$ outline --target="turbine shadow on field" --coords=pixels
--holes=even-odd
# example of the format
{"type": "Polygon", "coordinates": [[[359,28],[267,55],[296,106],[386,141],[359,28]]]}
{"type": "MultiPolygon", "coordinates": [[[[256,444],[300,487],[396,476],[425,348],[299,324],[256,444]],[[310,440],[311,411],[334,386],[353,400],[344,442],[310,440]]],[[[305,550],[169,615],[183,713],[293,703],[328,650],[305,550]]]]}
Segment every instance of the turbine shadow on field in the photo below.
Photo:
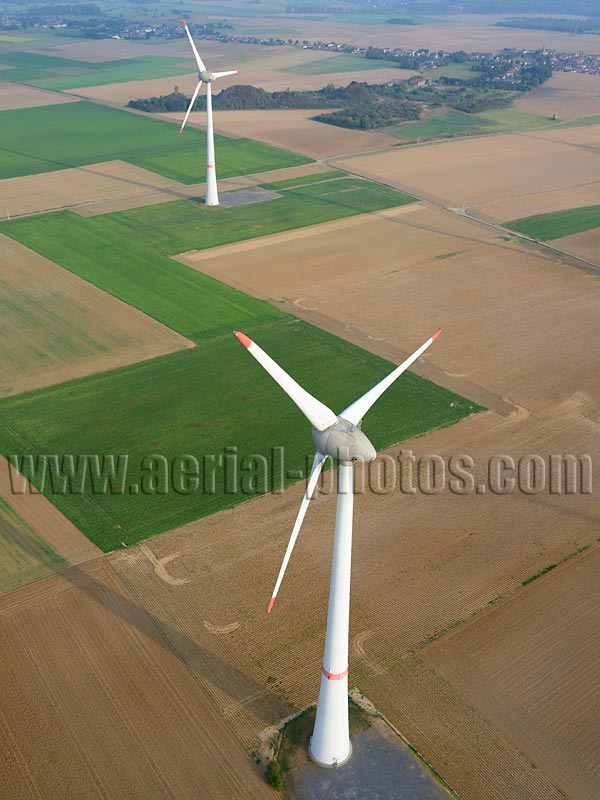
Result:
{"type": "MultiPolygon", "coordinates": [[[[165,619],[159,618],[137,603],[105,555],[81,565],[68,566],[63,570],[40,581],[61,580],[67,582],[74,589],[86,594],[90,600],[102,606],[122,623],[134,627],[143,638],[150,637],[155,644],[181,661],[185,667],[191,671],[201,684],[206,681],[233,700],[228,707],[242,705],[265,722],[265,727],[278,720],[297,712],[298,709],[188,636],[165,619]],[[92,565],[102,560],[123,593],[116,592],[110,586],[96,578],[86,570],[86,565],[92,565]]],[[[38,561],[39,553],[34,550],[30,541],[24,541],[21,548],[38,561]]],[[[201,619],[198,615],[199,627],[201,619]]]]}

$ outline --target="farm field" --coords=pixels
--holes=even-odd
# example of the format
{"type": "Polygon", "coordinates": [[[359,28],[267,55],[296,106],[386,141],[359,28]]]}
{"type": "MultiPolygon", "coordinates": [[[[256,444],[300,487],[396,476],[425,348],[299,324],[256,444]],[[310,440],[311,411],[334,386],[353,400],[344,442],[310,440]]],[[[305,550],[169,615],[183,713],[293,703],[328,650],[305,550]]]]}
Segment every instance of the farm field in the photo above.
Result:
{"type": "Polygon", "coordinates": [[[33,581],[66,567],[67,563],[21,518],[7,502],[0,497],[0,593],[33,581]]]}
{"type": "MultiPolygon", "coordinates": [[[[317,89],[330,82],[338,86],[346,85],[353,80],[368,80],[372,82],[382,82],[390,80],[407,79],[413,75],[412,71],[399,69],[384,62],[375,62],[355,56],[350,62],[347,56],[334,53],[283,46],[261,46],[205,41],[199,43],[201,57],[215,70],[240,69],[240,74],[220,79],[218,85],[218,90],[240,83],[263,87],[268,90],[303,89],[317,89]],[[310,66],[316,61],[320,62],[317,68],[310,66]],[[348,66],[354,66],[354,71],[348,73],[348,66]]],[[[66,90],[81,96],[125,105],[132,99],[170,93],[176,84],[183,91],[191,95],[196,84],[195,71],[191,68],[188,72],[181,70],[179,75],[149,80],[134,80],[117,83],[107,83],[102,86],[81,86],[66,90]]],[[[156,46],[140,45],[154,54],[160,51],[166,57],[179,56],[181,61],[189,61],[188,42],[178,41],[156,46]]],[[[109,47],[105,46],[101,52],[108,58],[109,47]]]]}
{"type": "MultiPolygon", "coordinates": [[[[571,189],[588,182],[600,166],[600,151],[543,138],[550,132],[541,131],[534,134],[503,134],[435,143],[417,148],[399,148],[393,151],[336,160],[332,165],[348,169],[374,180],[382,181],[399,189],[446,206],[457,207],[491,202],[535,193],[571,189]]],[[[572,130],[589,131],[593,128],[579,128],[572,130]]]]}
{"type": "MultiPolygon", "coordinates": [[[[467,800],[514,797],[559,798],[550,781],[480,714],[463,702],[445,706],[439,680],[430,677],[430,686],[410,653],[421,648],[429,638],[514,591],[535,572],[598,538],[594,499],[479,495],[474,504],[448,492],[410,497],[397,489],[377,496],[372,492],[356,495],[350,666],[351,686],[361,689],[467,800]],[[567,529],[554,523],[558,514],[567,529]]],[[[195,645],[178,649],[246,748],[253,746],[262,728],[316,699],[320,672],[335,503],[332,475],[326,474],[324,490],[311,507],[274,613],[267,617],[266,606],[304,486],[291,487],[282,497],[267,496],[160,536],[150,543],[151,560],[143,547],[109,557],[112,565],[137,601],[154,616],[165,610],[164,633],[177,648],[177,630],[190,631],[195,645]],[[232,665],[233,673],[216,686],[216,670],[206,670],[211,658],[232,665]],[[168,558],[167,575],[181,584],[176,590],[155,572],[154,563],[168,558]],[[273,708],[273,690],[285,706],[273,708]],[[247,685],[239,685],[238,674],[246,675],[247,685]]],[[[427,453],[470,452],[480,465],[492,441],[507,452],[521,451],[523,440],[545,435],[545,424],[503,419],[489,412],[403,444],[419,457],[427,453]]],[[[584,435],[586,425],[569,418],[567,430],[557,430],[548,446],[563,448],[574,432],[584,435]]],[[[373,420],[367,432],[378,427],[373,420]]]]}
{"type": "Polygon", "coordinates": [[[8,110],[24,108],[45,105],[61,105],[67,103],[77,102],[79,98],[59,94],[25,85],[6,83],[0,82],[0,112],[8,110]]]}
{"type": "Polygon", "coordinates": [[[555,72],[547,82],[518,98],[511,107],[516,111],[548,117],[556,114],[559,120],[574,120],[583,116],[600,114],[600,76],[575,73],[563,73],[555,72]]]}
{"type": "Polygon", "coordinates": [[[166,256],[189,250],[210,248],[219,245],[343,217],[347,217],[411,203],[413,199],[389,189],[355,179],[341,179],[285,191],[281,198],[269,202],[233,208],[206,208],[190,201],[179,201],[85,219],[68,211],[8,221],[0,225],[2,232],[108,292],[131,304],[194,341],[202,341],[208,335],[230,331],[248,320],[255,324],[279,318],[278,310],[243,295],[171,260],[166,256]],[[119,258],[104,259],[108,246],[119,258]]]}
{"type": "Polygon", "coordinates": [[[479,708],[539,766],[567,796],[593,800],[597,796],[600,750],[597,737],[599,688],[595,666],[600,656],[600,636],[596,623],[600,612],[597,593],[593,591],[600,563],[600,549],[597,545],[529,586],[517,595],[480,618],[443,637],[424,651],[425,659],[479,708]]]}
{"type": "Polygon", "coordinates": [[[122,799],[124,788],[131,799],[169,796],[188,799],[200,795],[208,800],[226,797],[235,800],[267,800],[275,796],[188,671],[158,632],[155,621],[143,612],[124,589],[108,564],[101,560],[84,567],[74,568],[3,596],[0,602],[0,629],[5,648],[3,655],[3,722],[12,735],[0,739],[1,756],[4,764],[3,792],[6,797],[31,798],[65,796],[122,799]]]}
{"type": "MultiPolygon", "coordinates": [[[[184,183],[197,183],[204,176],[205,138],[200,131],[191,129],[180,137],[175,126],[169,123],[86,102],[63,105],[6,111],[2,115],[3,144],[0,150],[0,178],[8,178],[108,161],[117,158],[184,183]]],[[[233,140],[217,137],[216,145],[219,153],[219,175],[223,178],[247,172],[253,173],[305,163],[304,157],[244,139],[233,140]]]]}
{"type": "Polygon", "coordinates": [[[79,61],[52,55],[20,51],[2,53],[2,63],[10,68],[0,71],[0,81],[26,82],[39,87],[61,91],[79,86],[83,87],[109,83],[166,77],[194,69],[194,62],[186,59],[151,56],[102,62],[79,61]]]}
{"type": "MultiPolygon", "coordinates": [[[[312,120],[319,110],[245,110],[241,111],[219,111],[214,120],[215,130],[224,135],[235,136],[242,130],[252,139],[303,154],[312,158],[327,158],[338,155],[375,150],[398,145],[397,138],[388,134],[366,131],[346,129],[312,120]]],[[[205,126],[205,114],[201,112],[191,112],[190,122],[205,126]]],[[[172,119],[179,119],[180,115],[165,114],[172,119]]]]}
{"type": "Polygon", "coordinates": [[[600,231],[597,227],[591,230],[557,239],[552,242],[552,244],[569,253],[598,265],[600,249],[600,231]]]}
{"type": "MultiPolygon", "coordinates": [[[[472,221],[418,203],[378,215],[369,226],[345,220],[198,254],[196,265],[294,309],[296,313],[398,362],[412,349],[414,332],[423,322],[423,308],[434,326],[441,323],[444,332],[420,371],[493,409],[402,444],[401,449],[416,455],[468,453],[473,458],[476,483],[487,483],[489,458],[501,452],[517,460],[526,453],[589,453],[594,463],[600,457],[596,432],[599,418],[597,353],[589,349],[589,340],[599,334],[597,309],[600,289],[596,277],[562,265],[550,255],[531,253],[472,221]],[[329,253],[327,272],[318,262],[329,253]]],[[[508,797],[559,800],[561,794],[540,764],[439,674],[422,662],[421,649],[433,638],[497,603],[534,575],[597,540],[599,517],[595,496],[479,492],[467,498],[450,492],[406,494],[397,490],[356,496],[353,604],[350,685],[359,687],[466,800],[504,800],[508,797]]],[[[227,661],[264,688],[263,692],[229,683],[212,690],[214,701],[247,747],[252,745],[263,726],[282,712],[271,707],[274,686],[290,712],[317,697],[334,508],[329,472],[323,494],[314,500],[274,615],[263,614],[304,487],[300,486],[197,521],[153,539],[151,549],[155,560],[179,554],[168,567],[175,580],[189,580],[177,594],[155,574],[152,561],[140,548],[110,559],[137,601],[149,609],[169,608],[169,621],[187,631],[200,614],[206,625],[194,628],[196,645],[227,661]],[[214,628],[229,632],[214,637],[214,628]]],[[[215,683],[204,671],[207,658],[188,647],[185,659],[208,688],[215,683]]],[[[368,435],[379,426],[369,420],[368,435]]]]}
{"type": "Polygon", "coordinates": [[[3,566],[5,570],[4,579],[6,585],[10,582],[26,583],[32,577],[25,571],[37,569],[48,571],[65,568],[70,565],[77,565],[98,557],[102,552],[88,539],[45,497],[40,493],[26,491],[26,487],[21,475],[11,470],[7,461],[0,454],[0,506],[4,509],[3,518],[9,522],[5,542],[7,556],[11,552],[13,557],[8,559],[3,566]]]}
{"type": "Polygon", "coordinates": [[[533,238],[547,241],[569,236],[600,227],[600,205],[595,205],[566,210],[514,220],[505,223],[505,227],[525,234],[533,238]]]}
{"type": "Polygon", "coordinates": [[[158,197],[163,203],[173,198],[201,196],[201,187],[197,184],[183,184],[150,171],[118,160],[55,171],[0,180],[0,207],[13,218],[20,216],[79,206],[78,211],[85,211],[90,206],[128,200],[141,205],[158,197]]]}
{"type": "MultiPolygon", "coordinates": [[[[132,543],[278,487],[281,480],[287,484],[301,476],[313,449],[303,415],[291,412],[286,395],[274,395],[269,377],[262,375],[233,337],[230,331],[214,337],[200,347],[159,359],[0,402],[0,445],[4,453],[128,453],[129,465],[122,484],[117,474],[113,492],[102,490],[103,478],[87,481],[83,504],[79,493],[61,491],[59,480],[41,486],[39,476],[34,480],[55,505],[104,551],[132,543]],[[271,464],[273,443],[285,445],[285,476],[256,477],[255,484],[237,491],[226,468],[215,470],[215,489],[209,490],[212,473],[205,460],[231,446],[241,459],[259,453],[271,464]],[[156,468],[147,458],[153,452],[171,460],[185,453],[193,453],[202,465],[200,483],[195,490],[177,489],[170,477],[164,489],[152,490],[150,476],[156,468]]],[[[274,322],[246,324],[243,329],[283,363],[308,390],[339,410],[391,370],[389,362],[273,310],[274,322]],[[335,363],[339,374],[333,387],[326,364],[335,363]]],[[[374,445],[384,446],[440,425],[447,425],[479,410],[477,405],[410,374],[386,394],[372,415],[374,445]],[[381,423],[400,402],[403,411],[390,423],[381,423]]],[[[419,342],[431,334],[428,328],[419,336],[419,342]]],[[[262,305],[248,297],[250,308],[262,305]]],[[[76,470],[73,486],[79,486],[76,470]]]]}
{"type": "Polygon", "coordinates": [[[411,140],[419,138],[424,138],[454,135],[470,132],[474,128],[490,125],[488,121],[480,116],[472,115],[454,111],[447,111],[431,118],[431,119],[402,126],[395,131],[398,136],[411,140]]]}
{"type": "Polygon", "coordinates": [[[469,215],[479,218],[503,222],[532,215],[539,215],[568,210],[580,207],[593,205],[600,196],[600,181],[595,181],[591,175],[592,180],[574,188],[543,191],[539,193],[535,192],[518,197],[474,205],[469,208],[469,215]]]}
{"type": "Polygon", "coordinates": [[[0,235],[0,259],[3,263],[0,291],[0,397],[20,393],[191,347],[192,343],[180,335],[48,260],[13,240],[0,235]]]}
{"type": "MultiPolygon", "coordinates": [[[[332,58],[328,57],[315,59],[304,63],[284,68],[285,72],[297,73],[305,75],[328,75],[338,73],[368,72],[374,70],[387,68],[396,69],[396,64],[392,61],[366,59],[362,56],[340,54],[332,58]]],[[[409,70],[400,70],[399,78],[409,77],[414,73],[409,70]]]]}
{"type": "Polygon", "coordinates": [[[481,112],[478,116],[454,111],[447,111],[437,115],[430,119],[422,122],[412,123],[399,128],[394,132],[400,137],[412,140],[419,138],[433,138],[458,135],[468,133],[492,133],[518,131],[541,127],[554,124],[550,119],[505,109],[481,112]]]}

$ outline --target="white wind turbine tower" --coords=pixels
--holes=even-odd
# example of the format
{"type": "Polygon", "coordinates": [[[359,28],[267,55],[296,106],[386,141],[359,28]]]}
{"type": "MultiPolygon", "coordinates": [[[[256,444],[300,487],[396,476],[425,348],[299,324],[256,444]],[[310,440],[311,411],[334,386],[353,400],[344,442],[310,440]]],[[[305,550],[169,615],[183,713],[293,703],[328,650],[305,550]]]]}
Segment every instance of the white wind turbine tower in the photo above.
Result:
{"type": "Polygon", "coordinates": [[[354,461],[368,462],[376,458],[376,450],[361,430],[362,418],[381,395],[432,343],[440,334],[441,328],[406,360],[375,386],[344,410],[339,416],[305,390],[264,352],[259,346],[242,333],[234,332],[239,340],[296,404],[312,425],[312,434],[316,450],[306,492],[301,504],[268,608],[271,612],[308,506],[316,486],[325,459],[328,455],[339,461],[338,493],[325,647],[315,725],[309,748],[311,757],[322,766],[334,766],[343,764],[351,755],[348,714],[348,649],[353,505],[354,461]]]}
{"type": "Polygon", "coordinates": [[[212,72],[207,69],[198,52],[186,22],[184,19],[183,25],[192,48],[199,71],[198,75],[199,79],[181,127],[180,133],[182,133],[203,82],[206,84],[207,124],[206,130],[207,136],[207,160],[205,204],[211,206],[219,205],[215,165],[211,83],[216,79],[238,73],[238,70],[219,72],[212,72]]]}

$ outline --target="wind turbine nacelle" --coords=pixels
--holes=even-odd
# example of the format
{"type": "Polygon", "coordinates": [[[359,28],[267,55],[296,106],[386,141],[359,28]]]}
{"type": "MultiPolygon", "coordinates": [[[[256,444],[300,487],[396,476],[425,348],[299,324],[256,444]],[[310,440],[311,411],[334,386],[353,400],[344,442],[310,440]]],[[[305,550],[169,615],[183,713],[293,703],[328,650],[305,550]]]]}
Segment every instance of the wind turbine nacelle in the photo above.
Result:
{"type": "Polygon", "coordinates": [[[205,83],[209,83],[214,81],[215,79],[214,73],[208,70],[204,70],[198,73],[199,80],[205,83]]]}
{"type": "Polygon", "coordinates": [[[339,416],[337,422],[325,430],[320,431],[313,427],[312,436],[318,451],[324,455],[327,455],[343,463],[359,461],[364,462],[373,461],[376,457],[376,450],[363,432],[357,426],[339,416]]]}

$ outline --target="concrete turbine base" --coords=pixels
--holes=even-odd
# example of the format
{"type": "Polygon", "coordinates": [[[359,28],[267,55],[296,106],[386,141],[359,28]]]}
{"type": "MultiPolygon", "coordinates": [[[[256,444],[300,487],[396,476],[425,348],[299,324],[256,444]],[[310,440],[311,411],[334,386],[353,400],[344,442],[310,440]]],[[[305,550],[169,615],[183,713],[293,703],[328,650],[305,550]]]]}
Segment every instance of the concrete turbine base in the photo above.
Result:
{"type": "Polygon", "coordinates": [[[308,753],[311,759],[317,766],[330,769],[336,769],[346,764],[351,760],[353,753],[353,749],[351,741],[349,743],[349,751],[347,756],[341,760],[328,763],[320,761],[312,752],[312,735],[309,741],[308,753]]]}

